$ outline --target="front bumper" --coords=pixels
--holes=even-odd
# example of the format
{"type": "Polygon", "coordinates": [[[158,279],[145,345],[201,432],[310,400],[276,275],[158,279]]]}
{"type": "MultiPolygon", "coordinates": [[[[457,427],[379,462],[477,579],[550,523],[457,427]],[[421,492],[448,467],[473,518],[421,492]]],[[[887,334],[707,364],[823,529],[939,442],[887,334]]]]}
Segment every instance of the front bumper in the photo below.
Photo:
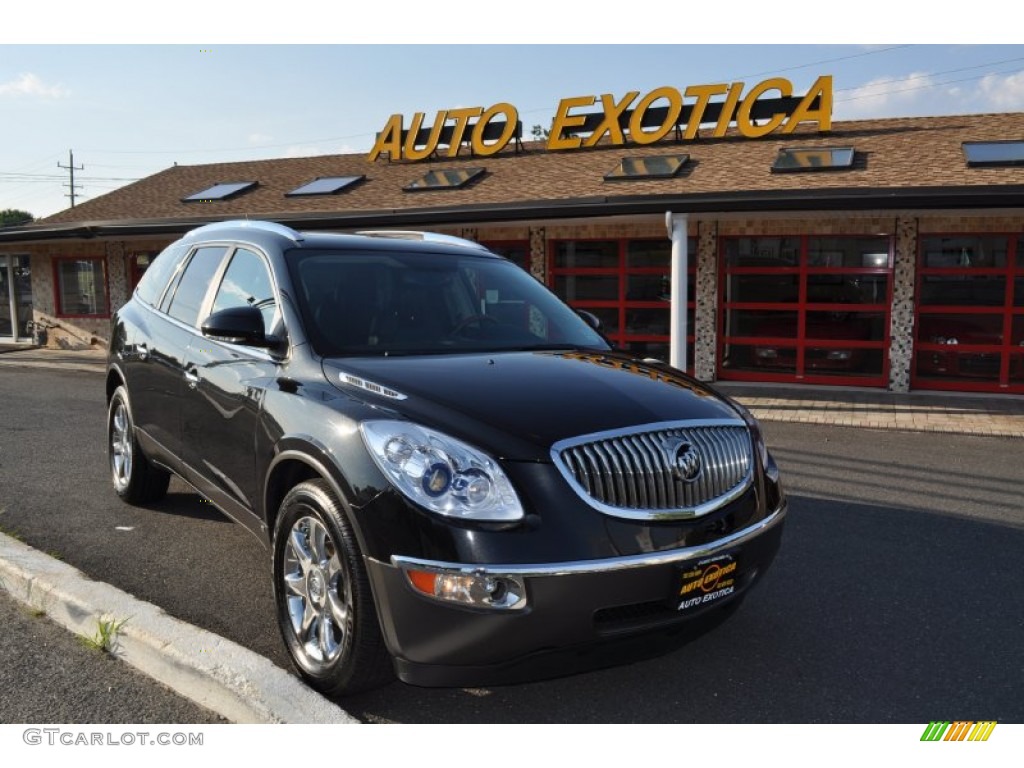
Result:
{"type": "Polygon", "coordinates": [[[642,658],[675,646],[722,620],[767,570],[779,547],[786,509],[784,504],[760,522],[704,545],[616,558],[562,563],[477,565],[392,557],[390,564],[369,558],[368,567],[374,585],[384,632],[399,678],[408,683],[429,686],[495,685],[551,677],[642,658]],[[406,576],[409,570],[515,578],[526,586],[525,604],[513,610],[472,608],[439,601],[416,592],[406,576]],[[714,573],[701,584],[701,575],[709,569],[714,573]]]}

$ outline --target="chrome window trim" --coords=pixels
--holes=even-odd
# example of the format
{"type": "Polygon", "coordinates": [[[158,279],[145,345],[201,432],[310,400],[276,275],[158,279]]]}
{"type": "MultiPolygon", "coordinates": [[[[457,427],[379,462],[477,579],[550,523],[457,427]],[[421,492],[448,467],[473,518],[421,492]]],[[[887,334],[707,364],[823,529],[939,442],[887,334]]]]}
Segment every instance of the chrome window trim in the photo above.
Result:
{"type": "Polygon", "coordinates": [[[553,577],[614,572],[639,568],[662,566],[717,555],[730,548],[744,544],[782,522],[787,512],[787,503],[783,502],[777,509],[764,519],[746,528],[709,543],[672,550],[596,560],[586,560],[545,564],[469,564],[437,561],[394,555],[390,559],[391,565],[404,570],[413,569],[419,570],[500,576],[518,576],[528,578],[553,577]]]}
{"type": "MultiPolygon", "coordinates": [[[[245,345],[222,341],[212,337],[204,336],[200,330],[177,319],[143,302],[139,302],[140,306],[146,310],[158,316],[160,320],[168,322],[190,333],[193,337],[202,339],[204,344],[209,343],[260,361],[281,364],[287,359],[288,355],[276,356],[261,349],[245,345]]],[[[291,346],[289,343],[289,355],[291,346]]]]}
{"type": "Polygon", "coordinates": [[[202,339],[204,343],[211,343],[230,351],[243,354],[255,360],[280,364],[291,355],[291,337],[284,315],[282,293],[272,266],[270,257],[264,249],[255,243],[233,240],[200,241],[190,247],[171,275],[156,306],[140,301],[136,303],[161,319],[190,332],[192,336],[202,339]],[[203,335],[200,326],[203,319],[204,310],[211,308],[232,260],[239,249],[249,250],[261,259],[269,277],[284,331],[284,338],[288,340],[288,352],[284,355],[274,355],[262,349],[223,341],[203,335]],[[182,321],[160,308],[177,275],[187,267],[195,253],[200,248],[225,246],[225,251],[201,305],[197,325],[191,325],[182,321]]]}
{"type": "Polygon", "coordinates": [[[749,468],[745,475],[735,487],[725,494],[691,508],[665,509],[652,510],[623,508],[607,504],[593,498],[576,479],[573,473],[561,456],[563,450],[587,443],[662,430],[710,427],[742,427],[749,435],[749,426],[741,419],[724,418],[720,419],[704,419],[658,422],[625,428],[598,432],[559,441],[551,446],[550,455],[559,472],[581,499],[593,508],[609,516],[625,519],[647,521],[681,520],[697,518],[708,514],[741,496],[752,485],[754,464],[754,447],[752,441],[749,468]]]}

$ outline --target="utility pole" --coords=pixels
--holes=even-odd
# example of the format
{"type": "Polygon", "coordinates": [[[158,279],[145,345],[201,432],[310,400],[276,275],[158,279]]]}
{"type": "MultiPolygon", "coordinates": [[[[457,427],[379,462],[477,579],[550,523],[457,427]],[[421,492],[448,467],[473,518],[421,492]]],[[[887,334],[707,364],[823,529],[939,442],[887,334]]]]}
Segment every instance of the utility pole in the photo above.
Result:
{"type": "Polygon", "coordinates": [[[76,186],[81,186],[74,183],[74,174],[75,170],[84,170],[84,166],[75,167],[73,157],[73,151],[69,149],[69,164],[65,166],[58,162],[57,165],[60,168],[69,170],[70,176],[70,184],[65,185],[70,187],[70,194],[66,194],[65,196],[70,198],[71,204],[71,208],[75,208],[76,194],[76,186]]]}

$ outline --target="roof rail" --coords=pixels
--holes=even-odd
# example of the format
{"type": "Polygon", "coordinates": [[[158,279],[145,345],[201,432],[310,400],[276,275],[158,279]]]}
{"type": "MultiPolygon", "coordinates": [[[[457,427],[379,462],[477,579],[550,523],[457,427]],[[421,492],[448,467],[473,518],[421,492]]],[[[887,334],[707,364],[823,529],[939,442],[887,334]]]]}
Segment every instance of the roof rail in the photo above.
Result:
{"type": "Polygon", "coordinates": [[[231,220],[211,223],[190,231],[187,236],[213,234],[220,230],[241,228],[246,229],[252,229],[277,234],[296,242],[303,240],[303,236],[298,232],[284,225],[275,222],[259,220],[246,220],[231,220]]]}
{"type": "Polygon", "coordinates": [[[388,230],[369,230],[355,232],[359,236],[397,239],[416,240],[427,242],[434,242],[470,248],[490,252],[487,248],[479,243],[463,238],[439,233],[416,231],[388,230]]]}

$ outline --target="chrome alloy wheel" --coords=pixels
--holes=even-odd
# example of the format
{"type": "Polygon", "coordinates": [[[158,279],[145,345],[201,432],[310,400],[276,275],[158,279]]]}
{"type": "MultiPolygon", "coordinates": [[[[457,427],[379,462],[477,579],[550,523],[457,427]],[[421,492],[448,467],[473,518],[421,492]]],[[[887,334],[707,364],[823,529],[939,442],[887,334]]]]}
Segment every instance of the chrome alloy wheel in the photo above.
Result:
{"type": "Polygon", "coordinates": [[[120,491],[126,489],[131,480],[133,460],[133,438],[131,430],[131,423],[127,408],[124,402],[119,400],[115,408],[110,427],[111,467],[114,485],[120,491]]]}
{"type": "Polygon", "coordinates": [[[342,654],[350,640],[352,630],[353,604],[351,584],[342,566],[336,544],[326,526],[317,517],[305,516],[296,520],[289,531],[284,550],[283,587],[292,629],[297,640],[298,650],[310,667],[321,667],[332,663],[342,654]]]}

